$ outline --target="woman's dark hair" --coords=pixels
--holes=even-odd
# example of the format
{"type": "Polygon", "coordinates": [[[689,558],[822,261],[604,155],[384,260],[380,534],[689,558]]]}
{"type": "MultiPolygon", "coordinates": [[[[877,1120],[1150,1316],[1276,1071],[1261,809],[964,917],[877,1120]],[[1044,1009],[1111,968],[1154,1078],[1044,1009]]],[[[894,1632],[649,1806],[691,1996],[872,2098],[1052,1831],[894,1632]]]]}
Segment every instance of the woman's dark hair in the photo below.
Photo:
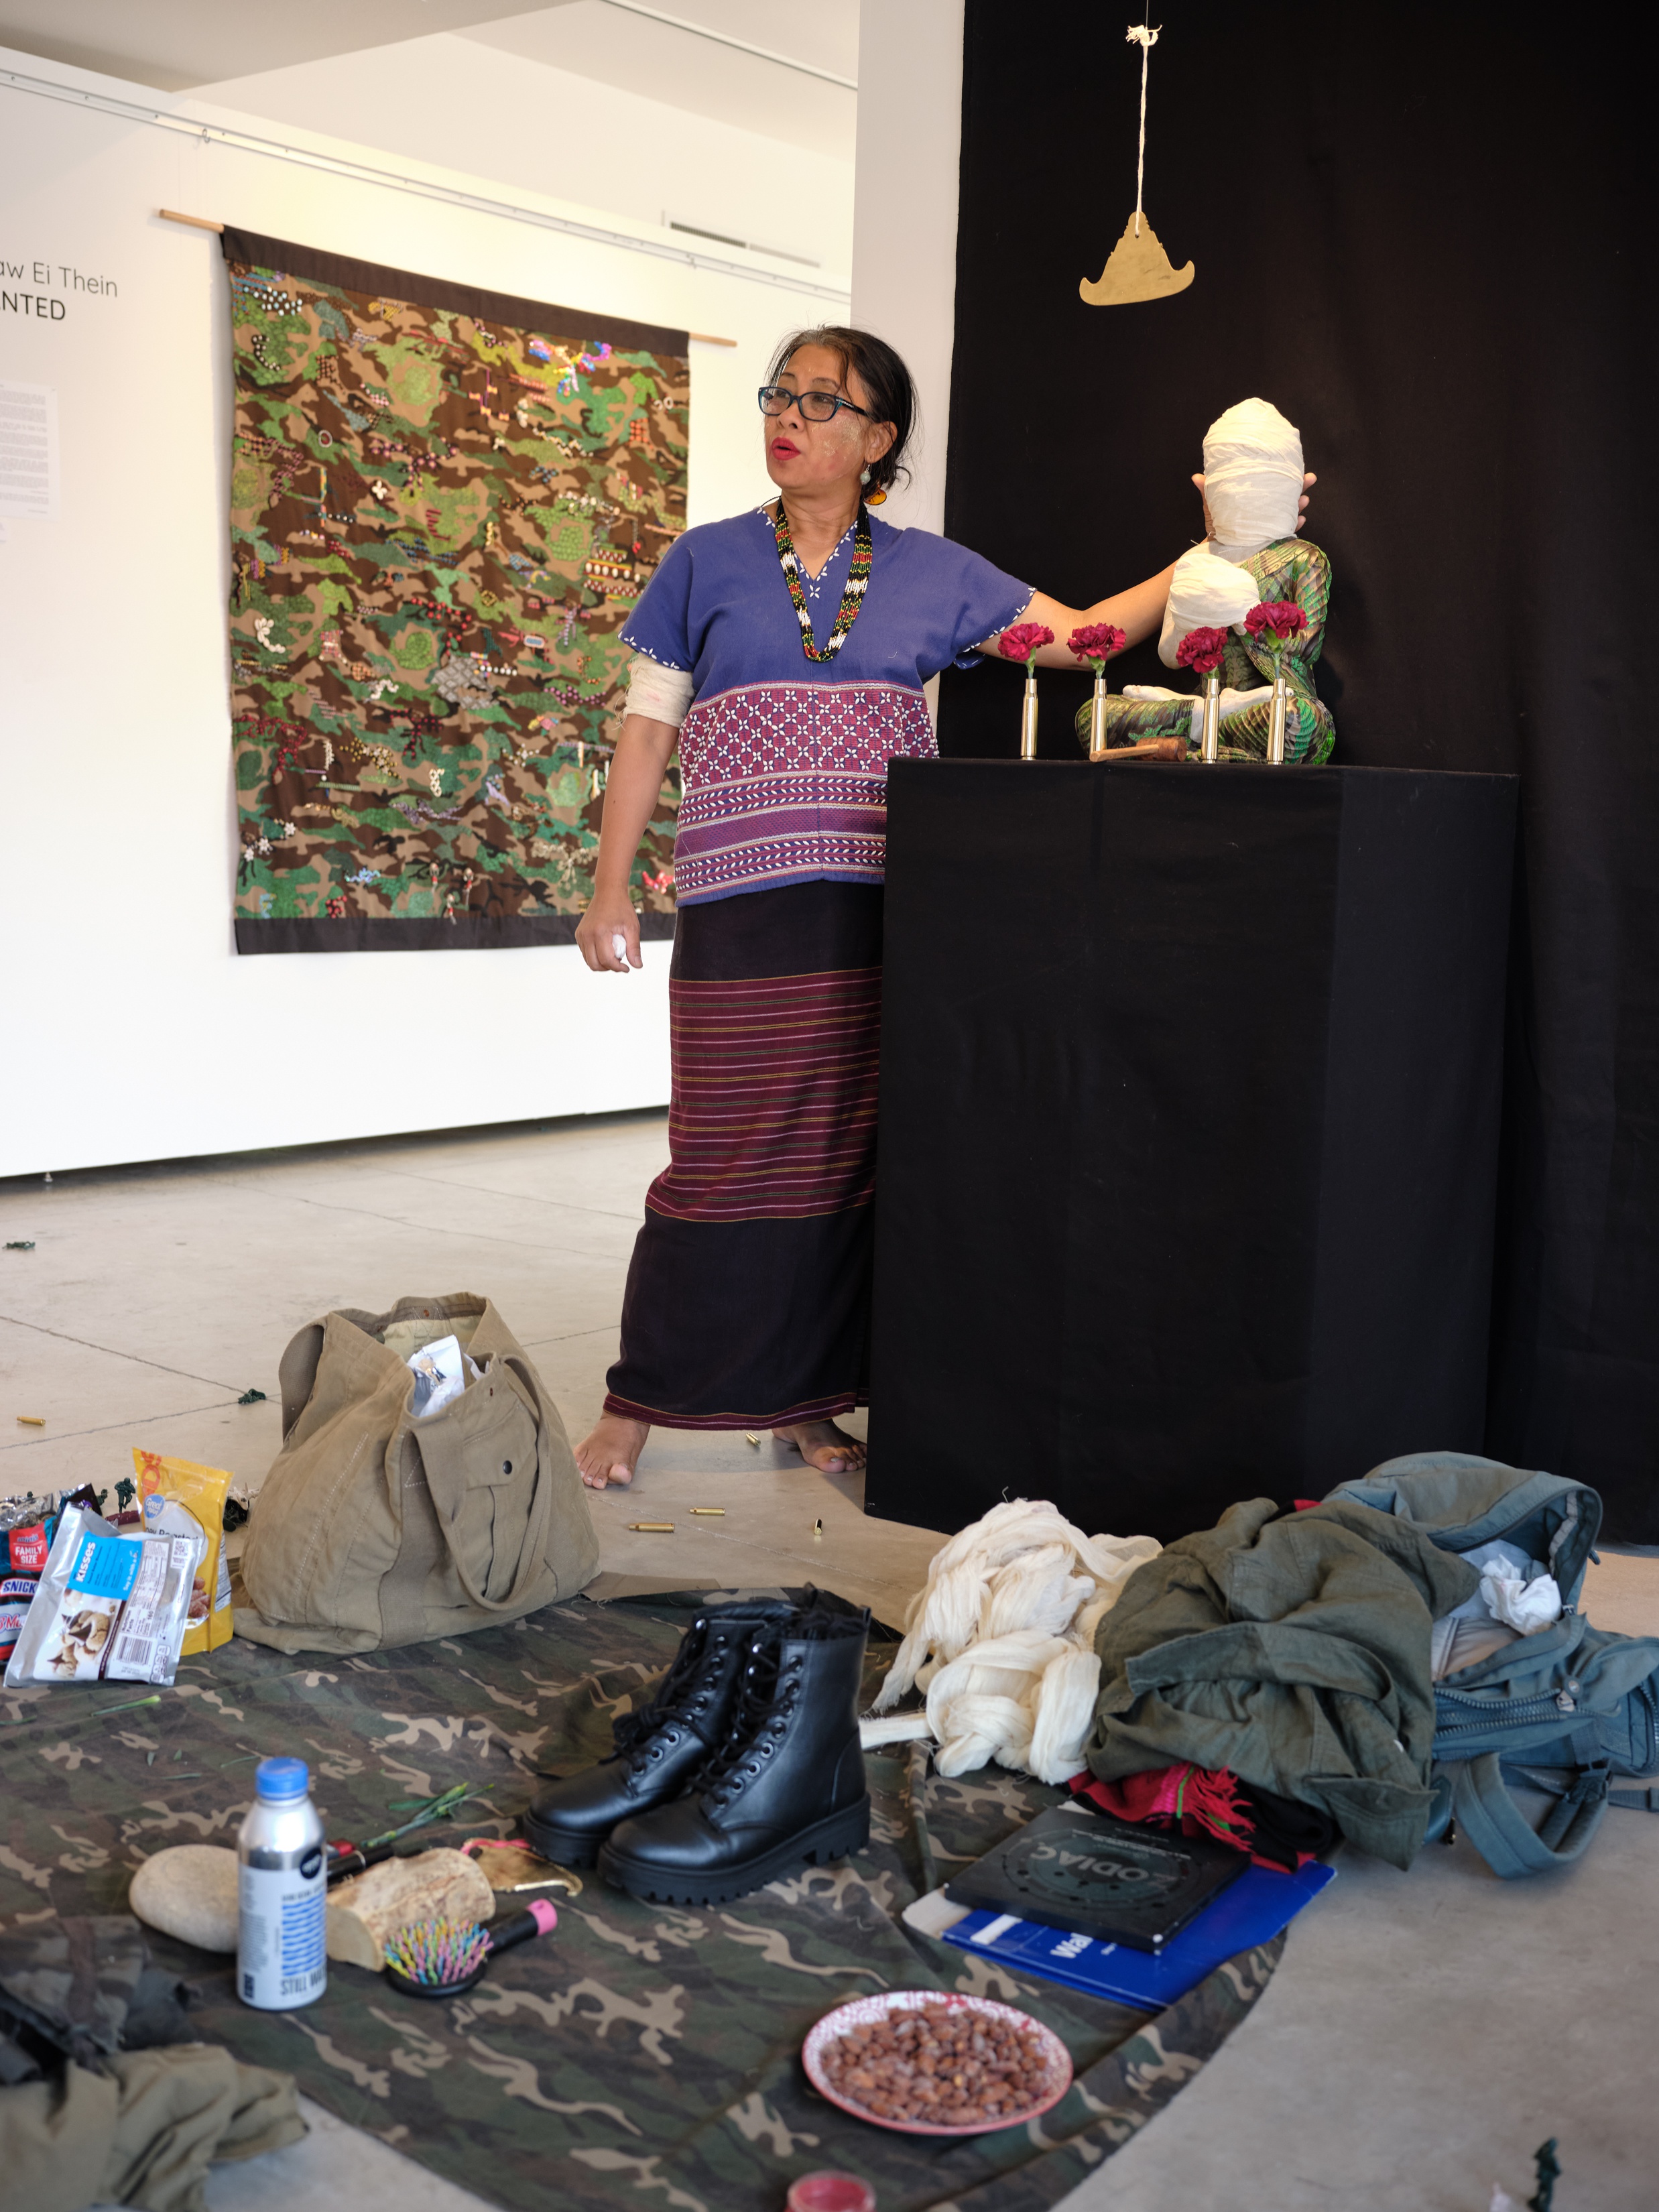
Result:
{"type": "Polygon", "coordinates": [[[822,347],[838,356],[843,379],[850,370],[857,374],[867,395],[872,421],[893,425],[896,437],[885,455],[870,465],[870,491],[887,491],[900,477],[910,474],[903,457],[915,426],[918,410],[915,384],[905,363],[890,345],[869,331],[839,326],[820,326],[796,331],[781,343],[775,354],[768,380],[775,382],[795,351],[807,345],[822,347]]]}

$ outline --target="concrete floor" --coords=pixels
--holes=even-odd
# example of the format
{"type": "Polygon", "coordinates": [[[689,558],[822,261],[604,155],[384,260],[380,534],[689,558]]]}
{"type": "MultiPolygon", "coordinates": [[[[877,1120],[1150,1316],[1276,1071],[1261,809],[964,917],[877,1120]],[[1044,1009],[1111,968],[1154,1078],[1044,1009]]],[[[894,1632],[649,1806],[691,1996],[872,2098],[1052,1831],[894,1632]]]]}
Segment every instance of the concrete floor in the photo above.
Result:
{"type": "MultiPolygon", "coordinates": [[[[0,1241],[33,1239],[33,1252],[0,1252],[0,1495],[129,1474],[134,1443],[226,1467],[256,1485],[277,1449],[275,1365],[291,1332],[337,1304],[378,1309],[411,1291],[486,1291],[532,1352],[575,1434],[599,1405],[643,1187],[665,1156],[663,1118],[642,1115],[426,1139],[400,1139],[0,1184],[0,1241]],[[270,1394],[264,1405],[234,1404],[250,1384],[270,1394]]],[[[1532,2191],[1530,2150],[1548,2134],[1562,2143],[1559,2212],[1626,2212],[1659,2202],[1659,2119],[1650,2080],[1659,2022],[1659,1822],[1615,1812],[1578,1870],[1514,1886],[1498,1883],[1465,1847],[1428,1850],[1408,1875],[1349,1854],[1328,1895],[1295,1925],[1283,1965],[1254,2015],[1163,2117],[1066,2201],[1076,2212],[1486,2212],[1494,2180],[1520,2203],[1532,2191]]],[[[895,1620],[924,1573],[938,1536],[863,1518],[859,1479],[817,1476],[767,1441],[659,1431],[632,1493],[593,1501],[610,1588],[817,1578],[895,1620]],[[641,1504],[679,1522],[674,1538],[632,1534],[641,1504]],[[671,1508],[725,1504],[725,1520],[698,1523],[671,1508]]],[[[480,2202],[311,2106],[307,2142],[212,2177],[210,2212],[457,2212],[480,2202]]],[[[1610,1554],[1592,1571],[1585,1602],[1600,1626],[1659,1632],[1659,1557],[1610,1554]]]]}

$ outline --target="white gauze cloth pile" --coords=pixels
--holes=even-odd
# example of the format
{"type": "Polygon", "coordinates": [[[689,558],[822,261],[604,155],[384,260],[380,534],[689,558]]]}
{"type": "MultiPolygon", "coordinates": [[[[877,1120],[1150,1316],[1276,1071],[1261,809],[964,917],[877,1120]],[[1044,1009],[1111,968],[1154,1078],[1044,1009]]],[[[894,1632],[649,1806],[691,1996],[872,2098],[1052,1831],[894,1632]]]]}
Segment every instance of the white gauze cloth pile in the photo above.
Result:
{"type": "Polygon", "coordinates": [[[1047,1501],[1003,1503],[951,1540],[932,1560],[926,1585],[908,1608],[906,1636],[874,1705],[877,1715],[886,1713],[914,1686],[926,1691],[926,1712],[865,1723],[861,1734],[866,1745],[932,1735],[937,1741],[936,1770],[949,1777],[978,1768],[992,1759],[1051,1784],[1062,1782],[1083,1767],[1082,1746],[1093,1718],[1100,1669],[1092,1639],[1097,1621],[1115,1604],[1130,1573],[1163,1548],[1149,1537],[1086,1536],[1047,1501]]]}

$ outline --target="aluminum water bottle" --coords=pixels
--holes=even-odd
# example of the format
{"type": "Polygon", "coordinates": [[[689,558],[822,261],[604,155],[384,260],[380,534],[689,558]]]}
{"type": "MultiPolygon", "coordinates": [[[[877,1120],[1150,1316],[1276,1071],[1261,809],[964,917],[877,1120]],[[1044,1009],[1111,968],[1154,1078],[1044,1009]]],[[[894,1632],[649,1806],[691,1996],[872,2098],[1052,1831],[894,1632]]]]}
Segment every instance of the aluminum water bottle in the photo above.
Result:
{"type": "Polygon", "coordinates": [[[326,1859],[323,1825],[309,1797],[307,1764],[295,1757],[265,1759],[256,1770],[257,1801],[243,1820],[238,1838],[239,1878],[238,1991],[243,2001],[254,2008],[274,2010],[298,2008],[320,1996],[325,1986],[326,1859]]]}

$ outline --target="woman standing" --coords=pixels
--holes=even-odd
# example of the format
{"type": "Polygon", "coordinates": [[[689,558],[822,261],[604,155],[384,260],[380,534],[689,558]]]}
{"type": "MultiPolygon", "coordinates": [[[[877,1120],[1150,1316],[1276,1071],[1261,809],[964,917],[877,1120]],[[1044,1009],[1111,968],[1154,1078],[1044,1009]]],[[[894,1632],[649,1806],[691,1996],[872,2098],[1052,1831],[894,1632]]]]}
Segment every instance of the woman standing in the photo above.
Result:
{"type": "Polygon", "coordinates": [[[619,1352],[601,1418],[576,1452],[589,1486],[629,1482],[651,1426],[770,1429],[826,1472],[861,1466],[864,1449],[833,1420],[865,1399],[880,998],[885,775],[891,759],[936,752],[922,685],[949,664],[968,665],[1022,617],[1055,632],[1041,660],[1074,668],[1065,639],[1081,623],[1114,622],[1132,644],[1155,632],[1164,611],[1170,570],[1085,610],[1067,609],[945,538],[887,526],[867,512],[897,476],[916,411],[909,373],[884,342],[859,330],[822,327],[787,341],[761,393],[767,471],[780,495],[763,509],[686,532],[659,567],[623,636],[635,652],[628,709],[609,775],[592,899],[576,936],[589,968],[618,972],[641,964],[629,870],[678,738],[684,788],[674,856],[678,915],[670,984],[672,1066],[669,1168],[652,1184],[625,1290],[619,1352]]]}

